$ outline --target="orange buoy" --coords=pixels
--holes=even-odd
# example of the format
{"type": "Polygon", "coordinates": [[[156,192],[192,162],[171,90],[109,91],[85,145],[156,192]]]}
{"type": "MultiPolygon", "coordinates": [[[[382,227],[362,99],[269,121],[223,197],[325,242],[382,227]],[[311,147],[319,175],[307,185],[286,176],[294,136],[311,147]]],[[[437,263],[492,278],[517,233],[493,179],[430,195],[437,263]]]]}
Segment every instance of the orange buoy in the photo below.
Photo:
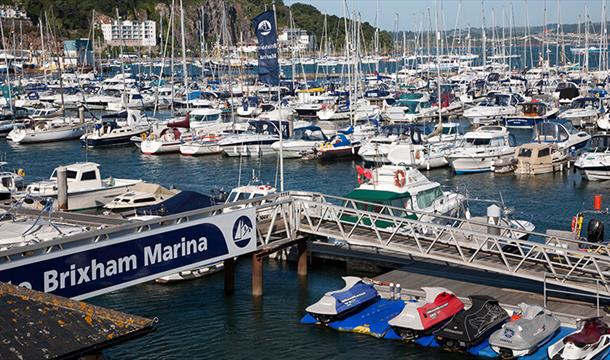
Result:
{"type": "Polygon", "coordinates": [[[601,194],[598,194],[594,195],[594,210],[597,211],[601,211],[602,207],[602,196],[601,194]]]}

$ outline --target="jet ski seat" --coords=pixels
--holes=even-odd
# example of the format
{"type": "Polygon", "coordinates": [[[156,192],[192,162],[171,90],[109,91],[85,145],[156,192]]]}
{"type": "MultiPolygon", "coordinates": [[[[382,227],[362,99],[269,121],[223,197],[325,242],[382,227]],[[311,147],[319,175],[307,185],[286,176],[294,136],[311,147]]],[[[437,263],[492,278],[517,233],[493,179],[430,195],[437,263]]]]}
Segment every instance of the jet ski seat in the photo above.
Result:
{"type": "Polygon", "coordinates": [[[566,337],[564,340],[564,343],[570,342],[580,348],[584,347],[588,345],[597,343],[603,335],[610,333],[610,330],[606,324],[599,320],[595,320],[597,321],[587,322],[582,330],[566,337]]]}

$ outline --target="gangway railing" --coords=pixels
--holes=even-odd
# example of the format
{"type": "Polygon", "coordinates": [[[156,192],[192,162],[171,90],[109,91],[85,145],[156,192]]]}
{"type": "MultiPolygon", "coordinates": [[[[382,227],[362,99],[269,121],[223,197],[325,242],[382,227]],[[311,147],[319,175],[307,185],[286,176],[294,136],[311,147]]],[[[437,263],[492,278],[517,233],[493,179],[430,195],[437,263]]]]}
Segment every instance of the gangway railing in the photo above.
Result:
{"type": "Polygon", "coordinates": [[[543,290],[543,303],[546,308],[550,292],[551,293],[560,294],[566,296],[570,296],[581,301],[583,297],[590,299],[595,299],[596,313],[597,317],[601,316],[601,301],[610,301],[610,296],[605,296],[599,293],[604,286],[599,279],[593,279],[586,277],[577,277],[573,276],[572,279],[580,281],[584,283],[592,283],[595,287],[595,293],[576,291],[568,290],[560,288],[553,288],[549,286],[548,279],[553,278],[557,279],[559,277],[553,274],[545,273],[544,275],[543,290]]]}
{"type": "Polygon", "coordinates": [[[588,277],[599,281],[599,294],[610,295],[608,280],[610,273],[610,261],[607,245],[590,243],[518,229],[438,215],[432,217],[433,222],[424,222],[417,219],[426,216],[431,219],[430,214],[367,202],[310,192],[309,197],[293,198],[293,206],[299,219],[297,232],[339,239],[351,244],[382,248],[402,254],[452,263],[463,266],[529,279],[593,293],[597,291],[594,285],[578,281],[578,277],[588,277]],[[554,279],[546,279],[544,273],[552,274],[554,279]]]}

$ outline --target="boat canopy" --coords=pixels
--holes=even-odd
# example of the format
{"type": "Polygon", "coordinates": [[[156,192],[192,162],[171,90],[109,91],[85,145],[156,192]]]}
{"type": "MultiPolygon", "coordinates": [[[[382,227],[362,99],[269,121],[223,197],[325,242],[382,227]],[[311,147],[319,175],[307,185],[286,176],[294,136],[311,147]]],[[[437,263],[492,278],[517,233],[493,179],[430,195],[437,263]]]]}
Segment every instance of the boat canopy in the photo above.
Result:
{"type": "Polygon", "coordinates": [[[604,134],[600,135],[594,135],[591,139],[589,148],[594,151],[609,151],[610,149],[610,134],[604,134]]]}

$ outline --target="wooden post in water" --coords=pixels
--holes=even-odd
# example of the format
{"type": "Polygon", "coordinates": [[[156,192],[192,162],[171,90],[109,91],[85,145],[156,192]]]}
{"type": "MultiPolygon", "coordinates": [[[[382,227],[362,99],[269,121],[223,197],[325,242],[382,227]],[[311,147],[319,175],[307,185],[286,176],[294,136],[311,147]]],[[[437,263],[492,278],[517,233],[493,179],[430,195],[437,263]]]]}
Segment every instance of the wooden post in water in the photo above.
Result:
{"type": "Polygon", "coordinates": [[[257,255],[257,253],[253,253],[252,258],[252,296],[263,296],[263,262],[264,258],[257,255]]]}
{"type": "Polygon", "coordinates": [[[57,170],[57,191],[58,209],[63,210],[68,210],[68,195],[67,172],[67,167],[58,167],[57,170]]]}
{"type": "Polygon", "coordinates": [[[235,261],[233,257],[228,259],[224,260],[224,289],[226,295],[230,295],[234,293],[235,285],[235,261]]]}
{"type": "Polygon", "coordinates": [[[308,272],[308,256],[307,241],[303,240],[298,243],[297,247],[298,251],[297,274],[300,276],[306,276],[308,272]]]}

